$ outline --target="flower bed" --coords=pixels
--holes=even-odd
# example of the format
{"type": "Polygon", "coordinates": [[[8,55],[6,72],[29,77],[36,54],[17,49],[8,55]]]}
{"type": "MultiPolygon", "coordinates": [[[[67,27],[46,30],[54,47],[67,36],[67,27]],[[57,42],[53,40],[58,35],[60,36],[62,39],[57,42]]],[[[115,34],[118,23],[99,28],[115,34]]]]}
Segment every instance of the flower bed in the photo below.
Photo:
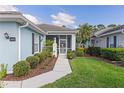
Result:
{"type": "Polygon", "coordinates": [[[24,76],[17,77],[13,75],[15,74],[9,74],[4,78],[3,79],[3,80],[8,81],[18,81],[27,79],[38,75],[42,74],[46,72],[48,72],[52,70],[53,70],[54,66],[56,62],[57,58],[53,57],[47,57],[46,60],[45,60],[39,64],[38,65],[36,68],[30,70],[30,72],[24,76]]]}

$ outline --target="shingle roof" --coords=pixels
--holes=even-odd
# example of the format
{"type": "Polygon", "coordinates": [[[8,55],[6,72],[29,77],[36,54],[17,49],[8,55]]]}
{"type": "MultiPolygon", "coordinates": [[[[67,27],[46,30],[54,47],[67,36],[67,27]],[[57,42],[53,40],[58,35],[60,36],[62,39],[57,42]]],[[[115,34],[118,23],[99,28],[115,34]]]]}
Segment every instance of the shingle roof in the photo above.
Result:
{"type": "Polygon", "coordinates": [[[95,33],[95,36],[106,34],[112,32],[119,30],[124,29],[124,25],[120,25],[122,26],[113,27],[115,28],[110,27],[102,30],[95,33]]]}
{"type": "Polygon", "coordinates": [[[105,32],[101,34],[106,34],[111,32],[119,30],[124,29],[124,25],[120,25],[122,26],[118,26],[105,32]]]}
{"type": "Polygon", "coordinates": [[[75,29],[65,28],[67,27],[62,27],[54,25],[46,24],[39,24],[38,27],[46,31],[75,31],[75,29]]]}

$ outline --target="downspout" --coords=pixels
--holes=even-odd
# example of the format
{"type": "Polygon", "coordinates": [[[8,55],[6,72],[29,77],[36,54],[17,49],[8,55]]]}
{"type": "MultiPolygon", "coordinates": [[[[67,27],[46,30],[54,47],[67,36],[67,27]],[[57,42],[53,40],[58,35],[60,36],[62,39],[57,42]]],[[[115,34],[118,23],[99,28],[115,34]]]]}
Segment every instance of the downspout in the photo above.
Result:
{"type": "Polygon", "coordinates": [[[28,26],[29,25],[28,21],[27,23],[21,26],[19,26],[18,31],[18,40],[19,38],[18,43],[18,50],[19,48],[18,53],[18,61],[22,60],[21,59],[21,28],[24,28],[28,26]]]}

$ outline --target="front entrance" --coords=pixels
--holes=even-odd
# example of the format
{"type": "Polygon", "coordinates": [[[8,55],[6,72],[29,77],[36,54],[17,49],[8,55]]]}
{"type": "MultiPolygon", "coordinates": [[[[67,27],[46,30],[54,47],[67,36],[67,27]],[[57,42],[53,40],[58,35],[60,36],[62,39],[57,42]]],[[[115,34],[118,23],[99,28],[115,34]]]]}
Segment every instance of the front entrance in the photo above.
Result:
{"type": "MultiPolygon", "coordinates": [[[[56,38],[57,48],[57,54],[60,55],[66,55],[67,54],[67,50],[72,50],[72,45],[73,47],[72,42],[72,35],[47,35],[46,39],[49,40],[54,40],[54,38],[56,38]]],[[[74,44],[74,43],[73,42],[73,44],[74,44]]]]}
{"type": "Polygon", "coordinates": [[[67,52],[67,40],[65,39],[60,39],[60,40],[59,53],[61,55],[65,55],[67,52]]]}

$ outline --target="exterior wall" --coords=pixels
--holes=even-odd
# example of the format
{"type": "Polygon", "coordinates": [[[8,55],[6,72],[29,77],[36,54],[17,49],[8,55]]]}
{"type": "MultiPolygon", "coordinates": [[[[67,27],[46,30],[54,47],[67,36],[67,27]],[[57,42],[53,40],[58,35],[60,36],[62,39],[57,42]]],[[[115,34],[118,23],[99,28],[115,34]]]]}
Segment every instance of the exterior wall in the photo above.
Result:
{"type": "Polygon", "coordinates": [[[120,47],[124,47],[124,34],[120,33],[115,33],[117,34],[113,34],[102,37],[98,38],[95,39],[95,46],[102,47],[102,48],[106,48],[107,47],[106,43],[107,45],[107,37],[109,37],[109,48],[110,46],[110,45],[114,43],[113,41],[113,37],[116,36],[117,38],[117,45],[115,46],[120,47]],[[99,40],[99,42],[97,44],[96,41],[99,40]]]}
{"type": "MultiPolygon", "coordinates": [[[[19,44],[18,39],[18,30],[19,24],[18,24],[15,22],[0,22],[0,64],[8,64],[8,71],[12,71],[12,67],[14,63],[15,64],[18,60],[18,53],[19,51],[18,42],[19,44]],[[8,33],[10,37],[16,37],[16,41],[9,41],[9,39],[7,39],[4,37],[4,33],[8,32],[6,33],[8,33]]],[[[39,34],[32,30],[27,28],[22,28],[21,31],[21,60],[23,60],[28,56],[32,55],[32,33],[35,33],[37,35],[38,39],[39,42],[39,36],[42,34],[39,34]]],[[[44,40],[45,42],[45,36],[43,35],[44,36],[43,41],[41,43],[41,51],[44,43],[43,42],[44,40]]]]}
{"type": "Polygon", "coordinates": [[[17,23],[13,22],[0,22],[0,64],[5,63],[3,64],[8,64],[8,71],[11,71],[12,69],[13,64],[15,64],[18,60],[18,34],[17,30],[18,28],[17,23]],[[4,33],[8,32],[6,33],[8,33],[10,37],[16,37],[16,41],[12,42],[11,40],[10,42],[8,38],[7,40],[4,36],[4,33]]]}
{"type": "MultiPolygon", "coordinates": [[[[34,34],[38,40],[39,43],[39,38],[40,34],[37,33],[32,30],[27,28],[23,28],[22,30],[21,28],[21,59],[23,60],[27,57],[32,55],[32,33],[34,33],[34,34]]],[[[42,44],[43,40],[41,43],[41,49],[42,51],[43,42],[42,44]]],[[[39,47],[39,45],[37,46],[39,47]]],[[[39,52],[39,48],[38,49],[39,52]]]]}

